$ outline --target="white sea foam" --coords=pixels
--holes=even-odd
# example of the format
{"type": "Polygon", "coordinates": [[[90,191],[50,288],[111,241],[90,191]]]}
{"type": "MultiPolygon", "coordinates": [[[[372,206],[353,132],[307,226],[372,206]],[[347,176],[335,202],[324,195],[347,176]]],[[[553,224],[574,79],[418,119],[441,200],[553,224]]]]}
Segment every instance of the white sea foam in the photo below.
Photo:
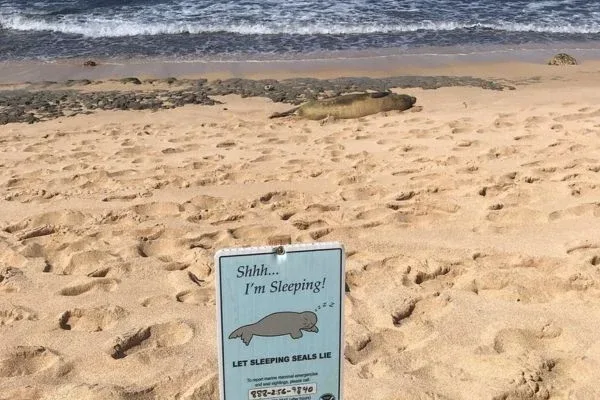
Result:
{"type": "Polygon", "coordinates": [[[219,32],[246,35],[271,35],[275,34],[308,35],[379,34],[424,31],[451,31],[463,29],[486,29],[509,32],[525,32],[579,34],[591,34],[600,33],[600,23],[590,23],[577,25],[571,24],[520,23],[506,22],[470,24],[454,22],[425,22],[409,24],[379,24],[375,23],[365,24],[331,24],[324,22],[303,23],[293,22],[275,22],[260,24],[229,24],[189,22],[151,22],[99,17],[91,17],[76,21],[65,19],[58,21],[49,21],[17,15],[0,15],[0,27],[20,31],[46,31],[80,35],[93,38],[108,37],[121,37],[143,35],[188,34],[213,33],[219,32]]]}

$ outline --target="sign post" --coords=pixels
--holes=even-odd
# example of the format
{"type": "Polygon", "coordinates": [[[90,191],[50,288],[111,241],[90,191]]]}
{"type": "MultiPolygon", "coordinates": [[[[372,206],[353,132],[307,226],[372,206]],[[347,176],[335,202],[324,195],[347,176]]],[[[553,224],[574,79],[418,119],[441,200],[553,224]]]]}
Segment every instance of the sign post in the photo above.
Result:
{"type": "Polygon", "coordinates": [[[345,257],[343,247],[337,243],[315,243],[268,247],[229,249],[219,250],[215,256],[217,297],[217,317],[221,400],[246,400],[261,399],[284,400],[342,400],[343,324],[344,276],[345,257]]]}

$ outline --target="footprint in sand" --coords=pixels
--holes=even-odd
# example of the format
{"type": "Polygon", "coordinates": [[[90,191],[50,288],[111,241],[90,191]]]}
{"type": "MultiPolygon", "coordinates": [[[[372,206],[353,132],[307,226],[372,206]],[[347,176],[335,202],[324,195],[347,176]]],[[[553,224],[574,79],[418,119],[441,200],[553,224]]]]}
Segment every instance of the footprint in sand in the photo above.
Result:
{"type": "Polygon", "coordinates": [[[74,211],[55,211],[41,214],[22,220],[17,223],[7,226],[4,230],[9,233],[18,233],[19,240],[24,240],[36,237],[49,235],[56,232],[56,226],[79,226],[83,225],[87,218],[83,213],[74,211]]]}
{"type": "Polygon", "coordinates": [[[571,282],[565,283],[563,279],[556,275],[557,271],[563,264],[553,259],[500,254],[483,255],[477,253],[473,256],[477,266],[477,275],[466,274],[456,283],[455,287],[471,291],[484,298],[491,298],[504,301],[524,303],[547,303],[564,292],[566,286],[572,286],[571,282]]]}
{"type": "Polygon", "coordinates": [[[196,305],[201,305],[210,306],[215,304],[214,290],[210,289],[198,288],[200,289],[185,290],[180,292],[176,294],[176,300],[181,303],[196,305]]]}
{"type": "Polygon", "coordinates": [[[10,325],[16,322],[21,321],[34,321],[38,319],[37,313],[30,309],[24,307],[20,307],[16,306],[9,309],[0,309],[0,326],[6,325],[10,325]]]}
{"type": "MultiPolygon", "coordinates": [[[[243,214],[229,214],[223,216],[216,220],[212,222],[211,221],[211,225],[215,226],[237,222],[242,221],[246,216],[243,214]]],[[[191,221],[189,218],[188,221],[193,222],[198,222],[198,220],[194,221],[193,216],[191,221]]]]}
{"type": "Polygon", "coordinates": [[[277,229],[276,227],[259,225],[247,225],[249,226],[244,226],[231,230],[230,232],[233,238],[239,240],[253,241],[256,240],[262,241],[266,237],[271,236],[276,233],[277,229]]]}
{"type": "Polygon", "coordinates": [[[450,265],[443,263],[439,263],[435,261],[426,260],[425,263],[420,263],[414,266],[409,272],[407,276],[407,279],[417,285],[421,285],[425,283],[447,275],[452,271],[450,265]]]}
{"type": "Polygon", "coordinates": [[[541,400],[545,400],[556,397],[550,391],[554,390],[553,385],[548,383],[548,376],[556,366],[556,362],[551,359],[545,359],[538,356],[537,366],[527,367],[519,372],[517,376],[511,380],[511,388],[493,397],[493,400],[518,400],[522,399],[541,400]]]}
{"type": "Polygon", "coordinates": [[[17,268],[9,267],[4,267],[0,262],[0,292],[17,292],[21,290],[24,286],[28,284],[28,281],[23,271],[17,268]]]}
{"type": "Polygon", "coordinates": [[[160,218],[179,215],[180,213],[184,211],[184,207],[179,204],[171,202],[155,202],[151,203],[147,203],[134,206],[133,209],[139,215],[153,219],[154,218],[160,218]]]}
{"type": "Polygon", "coordinates": [[[514,118],[514,114],[498,114],[498,118],[493,122],[493,125],[497,128],[509,128],[513,126],[514,126],[515,122],[514,118]]]}
{"type": "Polygon", "coordinates": [[[360,201],[369,200],[373,198],[380,198],[385,195],[385,191],[383,188],[370,186],[366,186],[364,187],[341,191],[340,195],[343,201],[360,201]]]}
{"type": "Polygon", "coordinates": [[[62,330],[69,330],[91,332],[97,332],[107,330],[115,326],[118,321],[126,317],[128,313],[126,310],[118,306],[104,306],[99,308],[87,309],[76,308],[64,312],[59,319],[59,325],[62,330]]]}
{"type": "Polygon", "coordinates": [[[97,278],[92,281],[85,283],[67,287],[59,291],[59,294],[65,296],[76,296],[95,291],[111,292],[115,290],[120,282],[118,279],[102,278],[97,278]]]}
{"type": "Polygon", "coordinates": [[[206,369],[200,368],[198,372],[196,373],[195,384],[184,392],[181,397],[182,400],[204,399],[209,400],[217,400],[219,396],[218,393],[218,387],[219,383],[217,374],[206,374],[206,369]]]}
{"type": "Polygon", "coordinates": [[[600,203],[588,203],[553,212],[548,215],[549,221],[555,221],[567,218],[588,217],[600,217],[600,203]]]}
{"type": "Polygon", "coordinates": [[[296,229],[301,230],[307,230],[311,229],[327,227],[329,224],[325,221],[321,219],[317,219],[319,220],[298,220],[292,223],[292,224],[296,229]]]}
{"type": "Polygon", "coordinates": [[[584,240],[577,240],[570,242],[565,245],[566,249],[566,253],[569,254],[581,252],[585,252],[593,250],[596,250],[600,248],[600,242],[591,241],[591,240],[586,239],[584,240]]]}
{"type": "Polygon", "coordinates": [[[370,346],[372,341],[371,334],[360,325],[353,321],[350,321],[348,325],[347,342],[344,352],[345,359],[352,365],[356,365],[365,359],[369,351],[368,346],[370,346]]]}
{"type": "Polygon", "coordinates": [[[372,332],[368,334],[359,336],[353,340],[350,340],[345,351],[345,358],[353,365],[360,365],[361,367],[359,374],[362,379],[370,379],[386,375],[392,366],[390,360],[398,353],[405,349],[405,334],[396,329],[383,329],[376,332],[372,332]]]}
{"type": "Polygon", "coordinates": [[[329,204],[320,204],[316,203],[318,204],[312,204],[306,207],[305,210],[309,212],[314,211],[320,213],[338,211],[340,208],[340,206],[336,204],[337,205],[329,204]]]}
{"type": "Polygon", "coordinates": [[[106,251],[94,250],[75,252],[71,257],[62,272],[65,275],[85,275],[93,277],[105,277],[111,269],[111,266],[121,260],[118,256],[112,254],[106,251]]]}
{"type": "Polygon", "coordinates": [[[318,240],[332,233],[335,230],[332,228],[322,228],[298,235],[295,239],[295,242],[304,243],[318,240]]]}
{"type": "Polygon", "coordinates": [[[451,121],[447,124],[450,129],[452,134],[461,134],[470,132],[473,130],[472,125],[473,119],[471,118],[462,118],[462,119],[451,121]]]}
{"type": "Polygon", "coordinates": [[[524,127],[527,128],[538,128],[543,124],[549,121],[549,117],[539,116],[532,116],[527,118],[526,118],[524,122],[525,123],[524,127]]]}
{"type": "Polygon", "coordinates": [[[161,307],[166,305],[171,302],[172,302],[172,298],[170,296],[164,295],[159,295],[157,296],[153,296],[143,299],[140,304],[144,307],[161,307]]]}
{"type": "Polygon", "coordinates": [[[160,267],[165,271],[170,271],[168,272],[175,271],[180,271],[184,270],[188,268],[190,264],[188,263],[176,261],[165,261],[165,263],[160,267]]]}
{"type": "Polygon", "coordinates": [[[89,400],[142,400],[156,398],[153,394],[154,390],[154,385],[138,387],[124,387],[116,385],[89,384],[83,383],[81,384],[74,384],[62,385],[51,393],[44,397],[44,400],[82,399],[89,400]]]}
{"type": "Polygon", "coordinates": [[[206,250],[212,249],[219,243],[225,243],[232,238],[232,233],[226,230],[216,231],[202,234],[189,240],[189,249],[200,248],[206,250]]]}
{"type": "Polygon", "coordinates": [[[160,238],[155,240],[143,240],[139,243],[137,248],[138,252],[141,257],[161,257],[170,256],[174,254],[188,249],[189,246],[186,240],[177,238],[160,238]]]}
{"type": "Polygon", "coordinates": [[[508,353],[509,354],[523,354],[535,349],[540,349],[545,347],[551,343],[544,343],[544,340],[558,338],[562,333],[562,329],[554,324],[548,322],[538,330],[514,329],[503,329],[497,332],[494,338],[493,347],[498,354],[508,353]]]}
{"type": "Polygon", "coordinates": [[[409,318],[412,314],[418,301],[417,299],[411,298],[406,298],[401,304],[396,306],[391,316],[392,318],[392,322],[394,326],[399,327],[405,323],[403,321],[409,318]]]}
{"type": "Polygon", "coordinates": [[[596,118],[600,116],[600,110],[593,111],[589,108],[581,108],[578,113],[568,114],[563,115],[559,117],[554,118],[554,121],[559,122],[565,122],[574,121],[587,120],[592,123],[596,118]]]}
{"type": "Polygon", "coordinates": [[[299,193],[295,192],[285,191],[279,191],[275,192],[269,192],[263,195],[258,199],[260,203],[265,204],[288,202],[299,199],[301,197],[299,193]]]}
{"type": "Polygon", "coordinates": [[[393,214],[393,210],[388,207],[378,207],[380,208],[375,208],[362,211],[355,215],[355,219],[360,220],[380,220],[384,218],[388,217],[393,214]]]}
{"type": "Polygon", "coordinates": [[[366,182],[368,178],[364,175],[349,174],[349,175],[344,177],[340,180],[338,182],[338,186],[346,186],[356,184],[362,184],[366,182]]]}
{"type": "Polygon", "coordinates": [[[55,376],[63,375],[68,372],[68,368],[64,363],[58,353],[41,346],[17,346],[6,354],[1,356],[0,361],[0,377],[10,378],[14,377],[31,375],[43,372],[50,372],[55,376]]]}
{"type": "Polygon", "coordinates": [[[503,228],[510,228],[508,227],[518,228],[523,221],[527,221],[531,224],[535,223],[539,224],[547,222],[546,218],[543,212],[525,207],[506,208],[504,204],[502,207],[496,207],[484,217],[486,220],[492,222],[496,227],[503,228]]]}
{"type": "Polygon", "coordinates": [[[121,359],[132,355],[138,353],[156,350],[162,348],[177,346],[187,343],[194,335],[194,331],[187,323],[181,322],[169,322],[167,323],[154,325],[140,329],[117,338],[111,343],[109,353],[113,359],[121,359]]]}

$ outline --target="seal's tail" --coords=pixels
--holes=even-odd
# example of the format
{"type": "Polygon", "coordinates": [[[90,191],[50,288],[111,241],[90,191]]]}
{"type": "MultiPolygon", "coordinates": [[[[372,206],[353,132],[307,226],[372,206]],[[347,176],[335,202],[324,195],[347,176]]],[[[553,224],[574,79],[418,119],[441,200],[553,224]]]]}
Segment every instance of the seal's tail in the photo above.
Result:
{"type": "Polygon", "coordinates": [[[239,328],[234,331],[229,335],[229,339],[234,339],[240,337],[241,337],[242,341],[247,345],[249,345],[253,335],[249,333],[245,326],[239,328]]]}
{"type": "Polygon", "coordinates": [[[280,113],[276,112],[269,116],[270,119],[275,118],[283,117],[288,116],[292,114],[298,109],[301,107],[295,107],[287,111],[285,111],[280,113]]]}

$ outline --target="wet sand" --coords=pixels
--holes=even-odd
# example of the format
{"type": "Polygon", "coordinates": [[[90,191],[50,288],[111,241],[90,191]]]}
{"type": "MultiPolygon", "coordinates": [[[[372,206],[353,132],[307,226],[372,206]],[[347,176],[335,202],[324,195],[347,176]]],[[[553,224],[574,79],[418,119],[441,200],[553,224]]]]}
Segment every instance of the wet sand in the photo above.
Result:
{"type": "Polygon", "coordinates": [[[234,78],[257,79],[281,79],[302,77],[335,78],[342,76],[356,77],[365,76],[377,78],[402,75],[441,75],[510,78],[517,79],[539,74],[544,76],[555,72],[541,68],[554,54],[565,52],[572,55],[581,61],[578,72],[595,71],[600,68],[600,50],[574,43],[563,43],[556,48],[529,46],[518,48],[503,46],[476,48],[424,48],[417,52],[407,53],[402,50],[392,49],[319,53],[304,56],[276,57],[250,57],[246,59],[209,59],[167,60],[158,58],[130,59],[95,59],[98,65],[92,68],[83,65],[88,59],[68,59],[43,62],[29,61],[0,62],[0,85],[18,84],[24,82],[59,81],[87,79],[96,80],[131,77],[162,79],[172,77],[193,79],[202,78],[211,80],[234,78]]]}

